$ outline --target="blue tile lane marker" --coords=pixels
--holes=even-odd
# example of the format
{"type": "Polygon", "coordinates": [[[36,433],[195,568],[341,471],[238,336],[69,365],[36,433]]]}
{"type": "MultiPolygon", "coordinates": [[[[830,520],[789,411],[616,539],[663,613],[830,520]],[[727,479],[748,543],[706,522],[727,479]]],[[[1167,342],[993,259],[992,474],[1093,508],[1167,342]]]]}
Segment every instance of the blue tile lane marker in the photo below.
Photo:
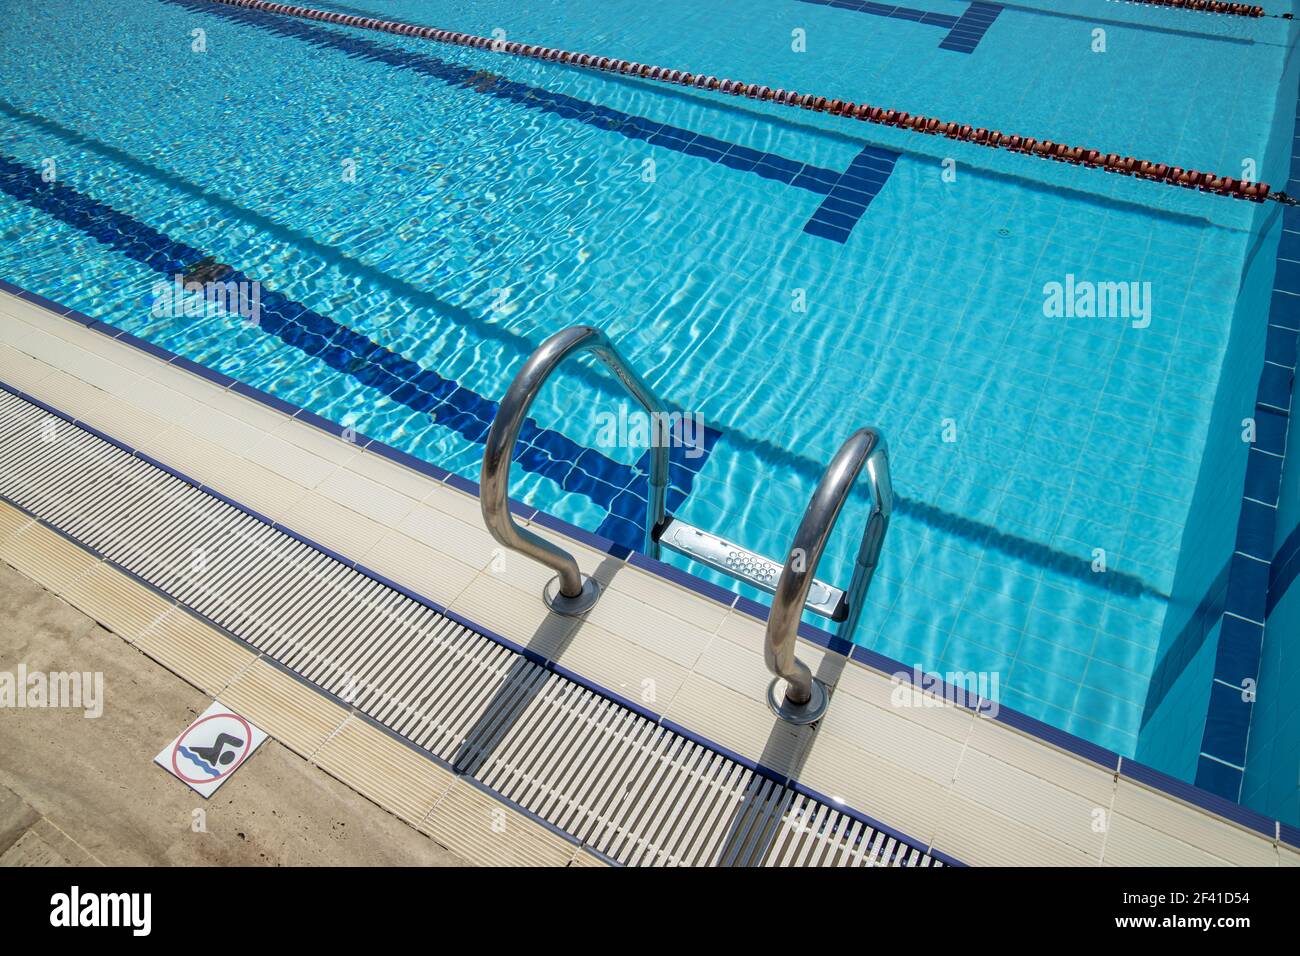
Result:
{"type": "MultiPolygon", "coordinates": [[[[476,444],[483,444],[498,404],[378,344],[363,335],[272,290],[262,287],[259,329],[377,390],[476,444]]],[[[567,491],[586,495],[608,513],[598,532],[635,551],[642,545],[650,455],[646,451],[634,467],[613,460],[529,419],[523,424],[515,459],[525,470],[548,477],[567,491]]],[[[206,252],[175,240],[145,224],[62,183],[44,183],[37,172],[0,153],[0,190],[72,227],[170,279],[207,256],[206,252]]],[[[701,450],[692,458],[679,442],[670,447],[668,508],[675,511],[689,494],[695,477],[716,445],[720,433],[706,427],[701,450]]],[[[254,281],[237,269],[221,277],[221,281],[234,283],[254,281]]]]}
{"type": "Polygon", "coordinates": [[[255,10],[200,3],[195,0],[163,0],[193,11],[206,13],[361,58],[424,74],[456,87],[491,96],[610,132],[808,191],[826,197],[803,232],[843,243],[873,198],[884,185],[900,154],[867,146],[844,173],[735,144],[508,79],[424,54],[419,54],[318,25],[255,10]]]}
{"type": "Polygon", "coordinates": [[[972,2],[965,13],[960,17],[950,32],[940,44],[940,49],[971,54],[1004,7],[998,4],[979,2],[972,2]]]}
{"type": "Polygon", "coordinates": [[[948,31],[939,45],[939,49],[970,54],[974,50],[993,22],[1004,8],[1001,4],[982,2],[972,2],[960,17],[910,8],[893,4],[870,2],[866,0],[800,0],[803,2],[881,17],[921,23],[938,27],[948,31]]]}
{"type": "Polygon", "coordinates": [[[804,232],[841,243],[846,242],[853,228],[864,213],[870,202],[884,185],[892,171],[899,154],[867,146],[850,164],[845,173],[839,177],[804,228],[804,232]]]}

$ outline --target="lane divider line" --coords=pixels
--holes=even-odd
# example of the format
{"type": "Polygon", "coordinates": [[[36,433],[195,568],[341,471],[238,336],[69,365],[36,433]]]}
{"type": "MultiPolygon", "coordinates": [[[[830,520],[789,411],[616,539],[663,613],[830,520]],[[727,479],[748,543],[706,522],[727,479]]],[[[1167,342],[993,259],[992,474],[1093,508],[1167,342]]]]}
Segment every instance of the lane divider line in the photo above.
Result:
{"type": "MultiPolygon", "coordinates": [[[[1057,161],[1225,196],[1259,202],[1271,199],[1291,206],[1300,202],[1283,192],[1273,192],[1268,184],[1242,180],[1097,150],[962,124],[908,112],[755,84],[618,59],[392,21],[259,0],[207,0],[214,3],[429,40],[602,71],[635,76],[647,80],[699,88],[894,127],[1057,161]]],[[[1189,4],[1211,0],[1185,0],[1189,4]]]]}

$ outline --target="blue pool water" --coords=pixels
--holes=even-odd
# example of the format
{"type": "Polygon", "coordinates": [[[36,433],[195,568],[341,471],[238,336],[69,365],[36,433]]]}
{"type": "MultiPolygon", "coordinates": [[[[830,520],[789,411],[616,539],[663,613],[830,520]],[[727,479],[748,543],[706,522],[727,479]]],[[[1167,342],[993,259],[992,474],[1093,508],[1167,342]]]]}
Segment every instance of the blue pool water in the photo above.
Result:
{"type": "MultiPolygon", "coordinates": [[[[703,456],[676,454],[670,505],[681,517],[769,555],[782,556],[826,461],[855,427],[877,425],[889,439],[899,507],[856,640],[910,666],[999,675],[1002,703],[1127,755],[1137,752],[1162,648],[1195,612],[1201,587],[1185,584],[1204,456],[1228,410],[1220,392],[1247,267],[1276,210],[772,105],[188,0],[54,0],[7,10],[0,37],[0,274],[18,284],[474,480],[495,402],[531,349],[569,323],[599,324],[673,406],[702,415],[710,434],[703,456]],[[264,285],[261,324],[153,315],[154,286],[209,255],[264,285]],[[1067,280],[1150,283],[1150,320],[1045,315],[1044,286],[1067,280]],[[54,160],[56,184],[41,182],[45,160],[54,160]]],[[[1248,162],[1281,189],[1288,171],[1268,167],[1273,126],[1289,38],[1285,25],[1082,0],[1009,4],[939,0],[882,8],[798,0],[569,0],[547,3],[356,0],[315,6],[506,37],[837,96],[1239,177],[1248,162]]],[[[541,398],[511,485],[516,496],[589,530],[635,544],[644,510],[639,450],[601,445],[601,415],[624,399],[598,372],[571,368],[541,398]]],[[[858,525],[847,513],[818,576],[847,585],[858,525]]]]}

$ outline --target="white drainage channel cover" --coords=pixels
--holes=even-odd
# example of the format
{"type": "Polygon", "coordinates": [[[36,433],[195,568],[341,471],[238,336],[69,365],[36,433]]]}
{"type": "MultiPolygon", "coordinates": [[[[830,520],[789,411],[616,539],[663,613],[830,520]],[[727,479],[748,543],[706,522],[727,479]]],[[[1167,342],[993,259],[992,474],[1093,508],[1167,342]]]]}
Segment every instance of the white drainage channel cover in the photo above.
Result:
{"type": "Polygon", "coordinates": [[[607,857],[627,865],[942,865],[924,852],[727,758],[541,666],[152,465],[8,392],[0,391],[0,496],[205,617],[303,678],[607,857]]]}

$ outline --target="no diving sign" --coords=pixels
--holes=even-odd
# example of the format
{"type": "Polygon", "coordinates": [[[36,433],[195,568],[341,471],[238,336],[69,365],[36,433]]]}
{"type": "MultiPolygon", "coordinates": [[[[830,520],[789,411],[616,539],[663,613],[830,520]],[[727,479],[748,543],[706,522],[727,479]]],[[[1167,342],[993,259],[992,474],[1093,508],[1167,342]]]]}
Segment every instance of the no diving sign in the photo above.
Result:
{"type": "Polygon", "coordinates": [[[203,796],[208,797],[245,762],[267,737],[265,733],[218,701],[214,703],[155,758],[155,762],[203,796]]]}

